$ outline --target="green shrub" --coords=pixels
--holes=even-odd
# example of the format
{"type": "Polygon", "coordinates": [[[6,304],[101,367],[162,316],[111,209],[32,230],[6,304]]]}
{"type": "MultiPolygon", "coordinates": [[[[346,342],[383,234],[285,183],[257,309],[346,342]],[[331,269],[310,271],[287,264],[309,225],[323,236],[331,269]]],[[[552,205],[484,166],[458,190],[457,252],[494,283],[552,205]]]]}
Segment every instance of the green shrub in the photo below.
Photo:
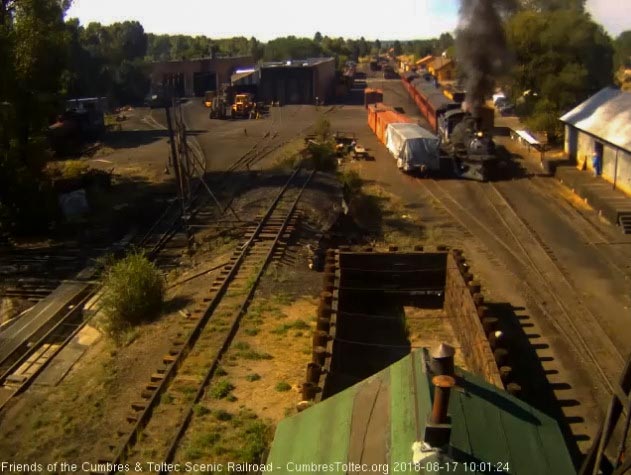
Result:
{"type": "Polygon", "coordinates": [[[315,125],[315,134],[320,141],[323,142],[327,141],[331,135],[331,126],[330,121],[323,115],[318,118],[318,119],[315,125]]]}
{"type": "Polygon", "coordinates": [[[276,328],[270,331],[274,334],[282,335],[286,334],[288,330],[293,329],[299,330],[304,329],[308,329],[309,325],[300,319],[293,322],[285,323],[276,327],[276,328]]]}
{"type": "Polygon", "coordinates": [[[337,167],[337,161],[335,153],[335,148],[332,142],[314,143],[313,142],[308,145],[307,149],[309,153],[311,166],[317,170],[329,172],[335,171],[337,167]]]}
{"type": "Polygon", "coordinates": [[[347,200],[349,200],[360,192],[362,187],[362,180],[358,172],[354,170],[349,170],[339,174],[339,179],[343,187],[344,193],[347,200]]]}
{"type": "Polygon", "coordinates": [[[199,417],[203,416],[210,413],[212,411],[206,407],[199,404],[196,404],[193,409],[195,415],[199,417]]]}
{"type": "Polygon", "coordinates": [[[245,422],[243,430],[239,435],[239,439],[244,443],[238,451],[236,459],[251,463],[260,463],[264,454],[272,439],[273,435],[272,427],[264,422],[259,420],[253,420],[245,422]]]}
{"type": "Polygon", "coordinates": [[[105,317],[104,328],[107,334],[117,340],[134,325],[153,319],[159,315],[163,304],[164,287],[162,279],[156,267],[142,253],[132,253],[106,269],[103,279],[103,312],[105,317]]]}
{"type": "Polygon", "coordinates": [[[88,169],[88,165],[85,161],[77,160],[65,160],[60,170],[62,178],[69,179],[78,178],[87,173],[88,169]]]}
{"type": "Polygon", "coordinates": [[[217,420],[222,421],[228,421],[232,419],[232,414],[222,409],[221,409],[214,411],[214,415],[217,420]]]}
{"type": "Polygon", "coordinates": [[[234,387],[229,381],[225,380],[221,380],[211,389],[210,394],[214,399],[222,399],[227,397],[234,388],[234,387]]]}
{"type": "Polygon", "coordinates": [[[245,378],[248,382],[252,382],[257,381],[261,379],[261,377],[259,374],[255,373],[251,374],[248,374],[245,378]]]}
{"type": "Polygon", "coordinates": [[[247,360],[269,360],[273,359],[273,356],[267,353],[262,353],[252,349],[243,351],[239,351],[237,354],[238,357],[241,357],[247,360]]]}
{"type": "Polygon", "coordinates": [[[556,144],[563,136],[563,128],[562,123],[557,119],[561,114],[555,105],[551,101],[543,99],[537,102],[531,115],[531,116],[526,119],[527,126],[534,132],[546,132],[549,143],[556,144]]]}
{"type": "Polygon", "coordinates": [[[291,390],[291,385],[284,381],[280,381],[282,382],[278,382],[275,387],[276,391],[281,392],[286,392],[290,390],[291,390]]]}

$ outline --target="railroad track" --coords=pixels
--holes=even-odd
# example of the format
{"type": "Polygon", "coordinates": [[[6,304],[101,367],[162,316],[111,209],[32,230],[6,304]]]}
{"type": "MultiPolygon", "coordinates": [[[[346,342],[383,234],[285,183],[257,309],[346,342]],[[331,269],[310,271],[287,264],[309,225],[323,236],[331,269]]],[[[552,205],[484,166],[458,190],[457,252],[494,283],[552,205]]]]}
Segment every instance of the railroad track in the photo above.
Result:
{"type": "MultiPolygon", "coordinates": [[[[216,215],[214,209],[209,210],[208,205],[221,194],[228,191],[228,178],[238,170],[248,170],[258,162],[288,142],[280,138],[278,132],[273,132],[273,124],[265,135],[243,154],[234,160],[228,169],[222,172],[210,184],[197,183],[187,211],[187,221],[192,222],[197,215],[211,211],[211,215],[216,215]],[[209,196],[209,191],[213,193],[213,197],[209,196]]],[[[180,238],[185,240],[185,246],[191,238],[188,232],[181,233],[183,226],[181,211],[178,202],[173,200],[147,233],[138,241],[137,246],[145,248],[150,256],[157,256],[168,243],[172,239],[180,233],[180,238]]],[[[195,147],[188,146],[190,152],[194,154],[193,163],[199,173],[203,176],[206,172],[206,160],[202,148],[195,142],[195,147]]],[[[230,199],[225,206],[216,201],[215,204],[221,207],[221,214],[226,213],[230,206],[230,199]]],[[[182,116],[181,121],[185,126],[185,120],[182,116]]],[[[298,112],[293,111],[289,118],[298,112]]]]}
{"type": "MultiPolygon", "coordinates": [[[[257,225],[248,230],[243,243],[234,253],[211,287],[207,296],[194,307],[182,325],[183,330],[141,393],[137,402],[132,403],[126,425],[118,429],[116,438],[108,446],[107,453],[99,460],[99,464],[118,464],[126,460],[133,465],[155,459],[168,462],[173,459],[179,443],[193,417],[195,405],[203,398],[207,387],[214,375],[222,356],[230,346],[253,296],[259,281],[272,259],[281,257],[297,222],[296,208],[304,190],[310,182],[315,172],[303,172],[298,168],[292,174],[257,225]]],[[[112,470],[92,473],[116,473],[112,470]]]]}
{"type": "MultiPolygon", "coordinates": [[[[615,252],[615,248],[612,248],[613,253],[618,258],[614,258],[603,250],[601,245],[609,245],[619,243],[624,243],[624,241],[616,241],[616,237],[608,236],[593,223],[582,213],[567,202],[563,201],[553,200],[552,203],[560,212],[559,214],[577,229],[582,236],[585,243],[591,246],[602,258],[608,262],[610,266],[618,271],[624,279],[631,281],[631,265],[627,264],[627,257],[623,254],[615,252]]],[[[565,186],[556,181],[552,182],[551,179],[542,179],[536,176],[532,176],[527,182],[534,192],[541,194],[542,196],[559,194],[558,187],[565,186]]]]}
{"type": "MultiPolygon", "coordinates": [[[[13,398],[28,388],[50,360],[81,330],[88,320],[80,318],[83,306],[88,302],[96,306],[100,297],[99,286],[92,282],[85,282],[80,301],[68,301],[51,320],[51,325],[47,327],[42,336],[31,342],[3,366],[0,366],[0,410],[13,398]]],[[[178,266],[183,252],[188,246],[191,236],[183,224],[181,208],[174,198],[146,233],[134,236],[121,245],[117,244],[111,251],[119,253],[130,247],[142,249],[159,268],[164,270],[178,266]]],[[[283,140],[270,131],[251,149],[234,162],[230,169],[220,176],[224,178],[230,173],[241,168],[247,168],[287,143],[289,139],[283,140]]],[[[71,262],[73,256],[61,255],[59,259],[40,253],[23,257],[21,253],[12,252],[16,264],[27,265],[46,265],[52,261],[71,262]]],[[[187,218],[191,219],[206,207],[209,197],[200,182],[195,190],[187,218]]],[[[44,299],[50,288],[29,289],[9,289],[9,294],[24,296],[34,301],[44,299]]],[[[197,164],[205,171],[206,160],[202,157],[197,157],[197,164]]],[[[219,179],[218,189],[223,190],[226,180],[219,179]]],[[[190,153],[203,154],[201,148],[197,151],[192,149],[189,144],[190,153]]]]}
{"type": "Polygon", "coordinates": [[[602,328],[598,319],[584,303],[581,297],[574,289],[553,253],[537,236],[535,232],[522,220],[499,190],[491,183],[480,184],[481,194],[489,205],[489,209],[494,216],[496,225],[491,229],[440,187],[435,180],[426,180],[421,182],[429,194],[439,201],[457,223],[488,244],[494,243],[503,252],[507,253],[521,275],[524,283],[531,293],[540,297],[537,301],[533,302],[548,319],[575,352],[578,359],[582,359],[591,367],[601,383],[610,393],[622,396],[620,387],[617,382],[625,361],[602,328]]]}
{"type": "Polygon", "coordinates": [[[20,280],[27,281],[35,276],[40,279],[46,277],[65,276],[81,270],[89,256],[83,255],[79,252],[66,249],[18,249],[12,248],[5,250],[0,250],[0,277],[4,283],[19,286],[20,280]]]}

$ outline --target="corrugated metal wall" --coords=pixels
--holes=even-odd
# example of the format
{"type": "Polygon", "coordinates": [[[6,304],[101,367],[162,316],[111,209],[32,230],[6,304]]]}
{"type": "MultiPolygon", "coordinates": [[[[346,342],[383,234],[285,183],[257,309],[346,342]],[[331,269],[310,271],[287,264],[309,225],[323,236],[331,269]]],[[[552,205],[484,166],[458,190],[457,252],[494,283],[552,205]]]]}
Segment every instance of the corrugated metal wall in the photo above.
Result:
{"type": "Polygon", "coordinates": [[[289,104],[310,104],[314,103],[313,87],[313,68],[283,67],[276,68],[264,68],[261,72],[260,90],[261,94],[261,99],[265,101],[280,101],[282,105],[289,104]]]}
{"type": "Polygon", "coordinates": [[[581,169],[586,166],[587,170],[592,170],[591,157],[594,151],[594,139],[587,134],[583,133],[579,131],[577,138],[577,163],[579,168],[581,169]]]}
{"type": "Polygon", "coordinates": [[[335,79],[335,65],[333,59],[310,66],[282,66],[261,68],[260,87],[261,101],[279,101],[283,104],[314,104],[316,96],[321,100],[328,100],[332,96],[335,79]]]}
{"type": "MultiPolygon", "coordinates": [[[[627,194],[631,195],[631,153],[625,151],[604,143],[603,151],[602,172],[602,178],[610,183],[615,184],[615,188],[619,189],[627,194]]],[[[576,156],[578,168],[583,169],[583,163],[588,171],[593,172],[592,158],[597,140],[593,137],[581,131],[576,131],[576,156]]],[[[568,132],[569,126],[566,130],[566,152],[572,149],[572,141],[568,132]]]]}
{"type": "Polygon", "coordinates": [[[631,153],[626,152],[622,150],[619,150],[617,160],[617,171],[615,183],[616,187],[617,188],[630,195],[631,195],[631,153]]]}

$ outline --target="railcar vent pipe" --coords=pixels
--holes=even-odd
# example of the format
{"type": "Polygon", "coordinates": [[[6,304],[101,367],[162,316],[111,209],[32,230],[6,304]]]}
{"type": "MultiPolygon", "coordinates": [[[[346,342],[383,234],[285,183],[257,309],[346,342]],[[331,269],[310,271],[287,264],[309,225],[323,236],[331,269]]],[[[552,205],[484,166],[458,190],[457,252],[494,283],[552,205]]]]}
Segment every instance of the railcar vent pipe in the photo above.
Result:
{"type": "Polygon", "coordinates": [[[431,352],[430,368],[435,375],[445,375],[452,376],[454,373],[454,359],[455,349],[451,346],[445,343],[442,343],[431,352]]]}
{"type": "Polygon", "coordinates": [[[429,369],[433,374],[432,383],[434,387],[434,396],[431,411],[428,415],[423,438],[423,443],[426,449],[424,450],[440,450],[449,443],[451,432],[451,425],[448,416],[449,401],[451,390],[455,385],[454,373],[455,375],[454,359],[455,349],[446,343],[442,343],[430,353],[429,369]]]}
{"type": "Polygon", "coordinates": [[[441,450],[449,443],[451,432],[451,425],[448,416],[449,399],[452,387],[455,385],[455,378],[445,375],[434,376],[432,380],[434,387],[434,397],[432,409],[425,426],[423,441],[424,450],[441,450]]]}
{"type": "Polygon", "coordinates": [[[433,424],[447,424],[447,417],[451,388],[455,386],[455,381],[453,377],[445,375],[438,375],[431,380],[435,388],[433,406],[430,421],[433,424]]]}

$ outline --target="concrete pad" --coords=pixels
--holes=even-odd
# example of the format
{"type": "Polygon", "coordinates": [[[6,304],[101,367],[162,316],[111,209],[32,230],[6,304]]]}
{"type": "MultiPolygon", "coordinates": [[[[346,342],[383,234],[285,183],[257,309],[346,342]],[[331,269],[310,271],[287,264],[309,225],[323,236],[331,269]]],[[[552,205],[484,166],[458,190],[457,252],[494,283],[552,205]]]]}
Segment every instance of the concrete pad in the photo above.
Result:
{"type": "Polygon", "coordinates": [[[55,386],[62,380],[75,364],[83,355],[89,347],[99,341],[102,335],[96,328],[88,325],[81,329],[69,343],[57,355],[48,365],[34,382],[35,385],[46,386],[55,386]]]}

